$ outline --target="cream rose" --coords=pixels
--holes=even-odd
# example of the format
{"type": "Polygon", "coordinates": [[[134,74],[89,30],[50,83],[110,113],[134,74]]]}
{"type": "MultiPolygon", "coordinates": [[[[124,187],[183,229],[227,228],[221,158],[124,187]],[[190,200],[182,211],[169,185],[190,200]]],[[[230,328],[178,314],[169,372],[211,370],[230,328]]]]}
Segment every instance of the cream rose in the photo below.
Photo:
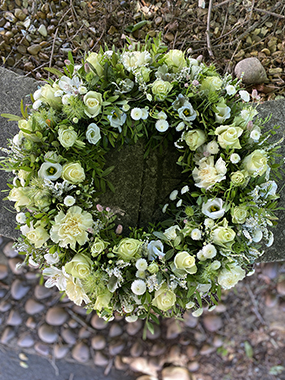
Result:
{"type": "Polygon", "coordinates": [[[184,67],[186,66],[186,61],[184,57],[184,53],[180,50],[174,49],[175,50],[170,50],[165,56],[165,61],[168,67],[175,73],[179,71],[184,67]]]}
{"type": "Polygon", "coordinates": [[[86,109],[85,112],[88,117],[93,118],[97,116],[101,111],[101,106],[102,108],[103,101],[101,93],[99,93],[94,91],[90,91],[84,96],[83,100],[85,105],[86,105],[86,109]]]}
{"type": "Polygon", "coordinates": [[[53,87],[48,84],[45,84],[41,89],[40,93],[40,97],[39,99],[48,104],[52,107],[56,109],[59,109],[62,105],[62,101],[60,96],[55,96],[55,94],[59,89],[59,87],[55,84],[53,87]]]}
{"type": "Polygon", "coordinates": [[[245,221],[248,215],[247,207],[243,205],[244,206],[235,206],[235,207],[231,209],[232,221],[234,223],[239,224],[243,224],[245,221]]]}
{"type": "Polygon", "coordinates": [[[248,175],[247,171],[243,170],[241,171],[233,172],[231,175],[231,182],[232,182],[234,186],[241,186],[245,184],[248,177],[248,175]]]}
{"type": "Polygon", "coordinates": [[[113,252],[122,260],[127,262],[133,259],[135,259],[139,257],[139,251],[142,244],[142,242],[136,239],[130,238],[123,238],[117,247],[114,247],[113,252]]]}
{"type": "Polygon", "coordinates": [[[212,92],[220,90],[222,86],[223,81],[218,77],[216,76],[207,77],[202,81],[200,89],[202,90],[200,91],[212,92]]]}
{"type": "Polygon", "coordinates": [[[97,237],[96,237],[93,244],[92,243],[91,250],[91,255],[94,257],[98,255],[104,251],[107,247],[109,244],[109,243],[104,241],[101,239],[97,237]]]}
{"type": "Polygon", "coordinates": [[[190,150],[195,151],[195,150],[206,142],[206,137],[205,133],[202,130],[196,129],[192,130],[191,130],[184,134],[183,138],[187,145],[189,146],[190,150]]]}
{"type": "Polygon", "coordinates": [[[162,311],[166,311],[170,309],[171,307],[175,305],[176,300],[176,296],[174,292],[170,290],[169,289],[166,283],[164,283],[160,288],[159,290],[155,291],[154,299],[152,300],[152,304],[162,311]]]}
{"type": "Polygon", "coordinates": [[[62,178],[67,181],[71,183],[79,183],[84,181],[85,179],[85,173],[80,163],[68,163],[64,165],[62,171],[62,178]]]}
{"type": "Polygon", "coordinates": [[[76,141],[78,137],[77,133],[73,129],[72,127],[68,128],[59,128],[58,133],[58,139],[60,143],[63,147],[67,149],[73,146],[76,141]]]}
{"type": "Polygon", "coordinates": [[[65,267],[66,273],[71,274],[73,277],[78,278],[84,279],[90,272],[92,267],[92,260],[86,255],[80,254],[76,254],[71,261],[65,264],[65,267]]]}
{"type": "Polygon", "coordinates": [[[223,246],[224,245],[229,243],[233,244],[232,243],[235,238],[236,234],[231,228],[225,227],[218,227],[212,231],[212,235],[213,241],[215,244],[223,246]]]}
{"type": "Polygon", "coordinates": [[[94,310],[96,310],[100,311],[104,308],[108,309],[110,306],[109,304],[111,299],[113,295],[108,289],[104,289],[104,291],[100,291],[96,298],[95,304],[94,306],[94,310]]]}
{"type": "Polygon", "coordinates": [[[245,157],[242,163],[243,167],[248,172],[250,176],[254,177],[261,176],[265,173],[268,167],[267,161],[268,162],[265,151],[261,150],[256,150],[249,155],[250,156],[245,157]]]}
{"type": "Polygon", "coordinates": [[[26,236],[31,243],[36,247],[34,248],[39,248],[49,239],[49,235],[45,229],[43,227],[39,226],[34,229],[32,229],[26,233],[26,236]]]}
{"type": "Polygon", "coordinates": [[[31,201],[29,197],[28,196],[28,187],[15,187],[11,189],[7,198],[8,198],[8,200],[15,202],[15,207],[17,211],[19,210],[21,206],[25,206],[29,205],[31,201]]]}
{"type": "Polygon", "coordinates": [[[190,255],[188,252],[184,251],[177,253],[174,259],[175,268],[184,270],[188,273],[193,274],[197,272],[197,268],[195,264],[195,257],[190,255]]]}
{"type": "Polygon", "coordinates": [[[101,62],[102,56],[97,53],[91,52],[93,53],[90,53],[86,60],[86,61],[92,65],[96,72],[99,77],[102,77],[104,72],[104,68],[102,67],[101,62]]]}
{"type": "Polygon", "coordinates": [[[230,270],[229,270],[225,268],[221,270],[218,276],[218,282],[224,290],[225,289],[229,289],[236,285],[237,282],[241,280],[245,277],[245,272],[241,267],[236,264],[229,264],[229,266],[230,270]]]}
{"type": "Polygon", "coordinates": [[[93,221],[92,216],[89,212],[84,211],[78,206],[71,206],[65,215],[63,211],[61,211],[57,214],[55,218],[55,222],[50,231],[50,236],[53,241],[58,244],[62,247],[66,247],[69,245],[74,251],[77,242],[80,245],[84,245],[88,240],[88,235],[87,230],[93,226],[93,221]]]}
{"type": "Polygon", "coordinates": [[[218,137],[218,142],[220,146],[224,149],[229,148],[237,149],[241,149],[241,144],[240,146],[239,138],[243,132],[244,131],[240,128],[229,125],[225,125],[217,128],[216,127],[215,133],[218,137]]]}
{"type": "Polygon", "coordinates": [[[159,101],[163,101],[171,90],[173,86],[170,82],[164,81],[160,79],[156,79],[154,83],[152,85],[152,92],[159,101]]]}

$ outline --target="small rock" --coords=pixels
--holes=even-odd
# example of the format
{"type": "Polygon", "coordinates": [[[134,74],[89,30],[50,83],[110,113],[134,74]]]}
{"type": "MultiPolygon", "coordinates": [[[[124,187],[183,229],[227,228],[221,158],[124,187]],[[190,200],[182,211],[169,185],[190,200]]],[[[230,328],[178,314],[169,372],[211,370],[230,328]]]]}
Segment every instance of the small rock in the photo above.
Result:
{"type": "Polygon", "coordinates": [[[61,307],[56,306],[51,308],[47,311],[46,318],[45,318],[47,323],[53,326],[59,326],[64,324],[68,318],[69,314],[61,307]]]}
{"type": "Polygon", "coordinates": [[[16,8],[14,12],[15,15],[19,20],[24,21],[27,16],[21,9],[17,8],[16,8]]]}
{"type": "Polygon", "coordinates": [[[46,25],[41,24],[39,28],[38,27],[38,31],[42,36],[46,37],[47,35],[47,30],[45,26],[46,25]]]}
{"type": "Polygon", "coordinates": [[[208,331],[213,332],[219,330],[222,326],[223,325],[221,316],[209,314],[203,317],[203,323],[205,327],[208,331]]]}
{"type": "Polygon", "coordinates": [[[38,313],[39,313],[44,310],[45,306],[43,304],[39,303],[36,301],[32,299],[28,299],[26,303],[25,304],[25,309],[26,313],[30,315],[34,315],[38,313]]]}
{"type": "Polygon", "coordinates": [[[22,318],[19,313],[19,312],[15,310],[11,310],[10,312],[6,324],[12,326],[19,326],[22,322],[22,318]]]}
{"type": "Polygon", "coordinates": [[[262,269],[263,276],[264,275],[270,279],[273,279],[277,277],[278,273],[278,269],[279,267],[277,262],[273,262],[275,263],[266,263],[262,269]]]}
{"type": "Polygon", "coordinates": [[[161,343],[156,343],[152,345],[151,349],[148,354],[151,356],[157,357],[164,354],[166,347],[165,343],[159,342],[161,343]]]}
{"type": "Polygon", "coordinates": [[[280,67],[276,67],[278,68],[272,68],[268,69],[269,74],[272,75],[281,74],[283,71],[284,70],[280,67]]]}
{"type": "Polygon", "coordinates": [[[114,356],[121,353],[125,346],[125,342],[122,340],[118,340],[114,341],[111,341],[109,345],[109,352],[111,356],[114,356]]]}
{"type": "Polygon", "coordinates": [[[38,352],[40,355],[47,356],[49,355],[49,346],[48,346],[45,344],[38,342],[37,342],[34,347],[36,352],[38,352]]]}
{"type": "Polygon", "coordinates": [[[267,292],[265,296],[265,305],[270,308],[275,307],[277,305],[278,301],[278,297],[274,294],[270,293],[272,292],[267,292]]]}
{"type": "Polygon", "coordinates": [[[35,282],[37,281],[38,283],[39,277],[39,273],[37,272],[32,272],[30,271],[26,273],[25,276],[26,280],[35,282]]]}
{"type": "Polygon", "coordinates": [[[15,280],[14,280],[11,286],[11,294],[13,299],[18,300],[22,299],[28,292],[30,288],[31,287],[26,286],[26,284],[18,279],[17,279],[15,280]]]}
{"type": "Polygon", "coordinates": [[[91,321],[91,325],[96,329],[99,330],[105,329],[108,325],[108,324],[105,320],[101,318],[96,314],[92,317],[91,321]]]}
{"type": "Polygon", "coordinates": [[[97,351],[94,357],[94,364],[97,366],[105,366],[109,363],[109,359],[104,354],[99,351],[97,351]]]}
{"type": "Polygon", "coordinates": [[[32,62],[26,62],[24,65],[24,70],[27,71],[32,71],[36,68],[35,67],[32,62]]]}
{"type": "Polygon", "coordinates": [[[81,363],[84,363],[88,361],[90,357],[89,350],[88,346],[85,344],[81,342],[77,344],[76,345],[72,351],[72,358],[81,363]]]}
{"type": "Polygon", "coordinates": [[[34,319],[31,317],[29,317],[26,322],[26,326],[31,329],[34,329],[36,327],[36,323],[34,319]]]}
{"type": "Polygon", "coordinates": [[[132,357],[138,357],[142,355],[143,351],[143,347],[140,341],[136,341],[132,346],[130,350],[130,353],[132,357]]]}
{"type": "Polygon", "coordinates": [[[4,12],[4,15],[3,15],[6,20],[10,22],[15,23],[17,22],[17,20],[13,13],[6,11],[8,12],[4,12]]]}
{"type": "Polygon", "coordinates": [[[128,367],[129,366],[125,363],[123,361],[121,356],[117,355],[114,360],[114,365],[117,370],[123,371],[127,371],[128,367]]]}
{"type": "Polygon", "coordinates": [[[151,333],[148,329],[147,332],[147,338],[151,340],[155,340],[159,338],[161,334],[161,330],[159,326],[155,324],[153,324],[154,333],[151,333]]]}
{"type": "Polygon", "coordinates": [[[249,57],[251,58],[246,58],[237,63],[237,64],[234,71],[237,78],[242,78],[243,83],[248,84],[260,84],[268,81],[267,75],[265,70],[260,61],[255,57],[249,57]]]}
{"type": "Polygon", "coordinates": [[[6,244],[3,250],[3,252],[7,257],[12,258],[16,257],[18,254],[18,252],[14,249],[13,248],[14,242],[10,242],[6,244]]]}
{"type": "Polygon", "coordinates": [[[284,295],[285,295],[285,280],[282,281],[277,284],[277,290],[279,294],[284,295]]]}
{"type": "Polygon", "coordinates": [[[224,313],[227,309],[226,305],[222,303],[220,303],[216,306],[215,311],[217,313],[224,313]]]}
{"type": "Polygon", "coordinates": [[[118,323],[113,323],[111,326],[109,333],[110,338],[120,336],[123,332],[122,328],[121,327],[118,323]]]}
{"type": "Polygon", "coordinates": [[[46,325],[48,324],[44,324],[38,328],[38,334],[41,340],[45,343],[54,343],[56,342],[58,338],[58,334],[57,333],[52,326],[46,325]]]}
{"type": "Polygon", "coordinates": [[[174,39],[175,38],[173,34],[171,33],[166,33],[164,36],[164,37],[168,42],[172,42],[174,39]]]}
{"type": "Polygon", "coordinates": [[[197,354],[198,352],[197,348],[195,346],[189,345],[191,346],[187,347],[187,352],[186,350],[187,355],[190,359],[194,358],[197,354]]]}
{"type": "Polygon", "coordinates": [[[8,273],[8,269],[6,265],[2,264],[0,264],[0,280],[1,280],[7,277],[8,273]]]}
{"type": "Polygon", "coordinates": [[[180,364],[181,356],[181,350],[179,346],[180,345],[175,345],[171,347],[167,355],[167,362],[175,364],[180,364]]]}
{"type": "Polygon", "coordinates": [[[140,357],[139,358],[131,359],[129,362],[130,369],[136,372],[139,372],[143,373],[156,377],[157,373],[157,371],[150,363],[146,358],[140,357]]]}
{"type": "Polygon", "coordinates": [[[73,329],[78,327],[78,322],[76,320],[72,319],[71,318],[68,322],[69,327],[73,329]]]}
{"type": "Polygon", "coordinates": [[[38,44],[34,44],[30,46],[27,49],[28,52],[32,55],[37,55],[41,49],[41,46],[38,44]]]}
{"type": "Polygon", "coordinates": [[[54,355],[56,359],[61,359],[65,357],[69,351],[69,347],[67,345],[57,344],[56,344],[53,349],[54,355]]]}
{"type": "Polygon", "coordinates": [[[174,339],[178,337],[182,331],[182,328],[179,322],[180,321],[174,320],[168,325],[167,329],[166,338],[169,339],[174,339]]]}
{"type": "Polygon", "coordinates": [[[1,343],[3,344],[7,344],[15,335],[15,331],[14,329],[10,327],[6,327],[2,334],[1,339],[1,343]]]}
{"type": "Polygon", "coordinates": [[[89,330],[87,328],[83,327],[81,327],[79,331],[78,337],[81,339],[87,339],[89,338],[91,334],[89,330]]]}
{"type": "Polygon", "coordinates": [[[198,362],[197,361],[194,361],[187,364],[189,365],[187,367],[190,372],[194,372],[198,370],[200,366],[198,362]]]}
{"type": "Polygon", "coordinates": [[[106,346],[106,341],[103,335],[97,335],[93,337],[92,336],[91,342],[92,348],[95,350],[101,350],[105,348],[106,346]]]}
{"type": "Polygon", "coordinates": [[[167,367],[162,370],[162,380],[191,380],[191,376],[186,368],[180,367],[167,367]]]}
{"type": "Polygon", "coordinates": [[[155,22],[156,25],[162,24],[160,23],[163,21],[162,17],[158,16],[160,17],[155,18],[154,22],[155,22]]]}
{"type": "Polygon", "coordinates": [[[19,264],[23,263],[23,260],[20,258],[14,257],[16,258],[10,258],[8,262],[9,266],[11,270],[15,275],[19,275],[23,273],[23,267],[19,267],[21,268],[17,269],[17,264],[19,264]]]}
{"type": "Polygon", "coordinates": [[[35,288],[34,294],[37,299],[40,300],[45,299],[51,296],[53,292],[50,288],[46,288],[46,287],[41,285],[37,285],[35,288]]]}
{"type": "Polygon", "coordinates": [[[26,334],[26,333],[22,335],[21,335],[18,340],[17,343],[18,346],[24,348],[28,348],[33,346],[35,342],[34,341],[34,340],[30,334],[26,334]]]}
{"type": "Polygon", "coordinates": [[[77,339],[77,337],[75,333],[70,329],[63,329],[61,332],[61,336],[66,343],[72,345],[74,345],[76,343],[77,339]]]}
{"type": "Polygon", "coordinates": [[[3,298],[5,296],[6,292],[4,289],[0,289],[0,298],[3,298]]]}
{"type": "Polygon", "coordinates": [[[193,317],[191,312],[189,311],[188,311],[183,315],[184,323],[187,327],[193,328],[196,327],[196,326],[198,322],[198,318],[193,317]]]}
{"type": "Polygon", "coordinates": [[[221,347],[223,344],[223,340],[221,336],[217,335],[214,338],[213,342],[213,346],[217,348],[221,347]]]}
{"type": "Polygon", "coordinates": [[[141,319],[138,319],[138,320],[132,323],[128,323],[126,326],[127,333],[132,336],[137,334],[140,330],[142,327],[143,323],[141,319]]]}
{"type": "Polygon", "coordinates": [[[201,349],[199,351],[200,354],[206,356],[210,354],[215,351],[215,347],[213,347],[207,344],[206,344],[204,345],[203,345],[201,349]]]}

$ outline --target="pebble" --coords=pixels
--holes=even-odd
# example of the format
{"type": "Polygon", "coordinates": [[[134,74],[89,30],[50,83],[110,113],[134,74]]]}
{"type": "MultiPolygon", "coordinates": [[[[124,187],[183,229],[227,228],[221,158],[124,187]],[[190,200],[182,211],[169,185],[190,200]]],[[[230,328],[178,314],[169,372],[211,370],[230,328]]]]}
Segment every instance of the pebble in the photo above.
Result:
{"type": "Polygon", "coordinates": [[[186,352],[188,357],[191,359],[195,357],[197,355],[198,351],[196,347],[192,345],[190,345],[189,347],[188,345],[186,352]]]}
{"type": "Polygon", "coordinates": [[[75,305],[72,308],[72,309],[75,313],[80,315],[85,316],[87,312],[87,310],[79,306],[75,305]]]}
{"type": "Polygon", "coordinates": [[[44,24],[41,24],[39,28],[38,27],[38,31],[42,36],[46,37],[47,35],[47,30],[44,24]]]}
{"type": "Polygon", "coordinates": [[[3,252],[7,257],[12,258],[16,257],[18,254],[18,252],[14,249],[12,248],[14,244],[14,242],[12,241],[8,243],[7,243],[3,249],[3,252]]]}
{"type": "Polygon", "coordinates": [[[167,340],[168,339],[174,339],[178,337],[182,331],[182,328],[179,322],[180,321],[174,320],[168,325],[166,335],[167,340]]]}
{"type": "Polygon", "coordinates": [[[188,311],[184,314],[183,318],[184,320],[184,324],[188,327],[192,328],[196,327],[196,326],[198,322],[198,318],[193,317],[191,312],[189,311],[188,311]]]}
{"type": "Polygon", "coordinates": [[[109,362],[109,360],[106,355],[105,355],[99,351],[97,351],[94,357],[94,364],[97,366],[106,366],[109,362]]]}
{"type": "Polygon", "coordinates": [[[200,366],[198,362],[197,361],[194,361],[187,364],[189,365],[187,367],[190,372],[194,372],[198,370],[200,366]]]}
{"type": "Polygon", "coordinates": [[[53,326],[58,326],[63,325],[66,321],[68,319],[69,315],[64,308],[57,306],[51,308],[47,311],[46,318],[45,318],[47,323],[53,326]]]}
{"type": "Polygon", "coordinates": [[[48,346],[45,344],[38,342],[37,342],[34,347],[36,352],[38,352],[40,355],[47,356],[49,355],[49,346],[48,346]]]}
{"type": "Polygon", "coordinates": [[[80,342],[73,348],[72,353],[72,358],[81,363],[85,363],[89,360],[90,356],[89,349],[87,345],[82,342],[80,342]]]}
{"type": "Polygon", "coordinates": [[[36,323],[34,319],[32,318],[34,317],[29,317],[26,322],[26,326],[31,329],[34,329],[36,327],[36,323]]]}
{"type": "Polygon", "coordinates": [[[13,274],[18,275],[22,274],[24,270],[24,268],[23,266],[18,269],[17,268],[17,264],[19,264],[23,263],[23,260],[20,258],[14,257],[16,258],[10,258],[8,262],[10,268],[13,273],[13,274]]]}
{"type": "Polygon", "coordinates": [[[105,348],[106,346],[106,341],[103,335],[97,335],[93,337],[92,337],[91,341],[91,345],[94,350],[101,350],[105,348]]]}
{"type": "Polygon", "coordinates": [[[132,323],[128,323],[126,327],[127,333],[132,336],[137,334],[140,330],[142,327],[143,323],[141,319],[138,319],[138,320],[132,323]]]}
{"type": "Polygon", "coordinates": [[[4,289],[0,289],[0,298],[3,298],[5,296],[6,292],[4,289]]]}
{"type": "Polygon", "coordinates": [[[67,345],[57,344],[56,344],[53,349],[53,352],[56,359],[61,359],[65,357],[69,351],[69,347],[67,345]]]}
{"type": "Polygon", "coordinates": [[[61,336],[66,343],[72,345],[74,345],[76,343],[77,339],[77,337],[74,331],[68,328],[67,329],[63,329],[61,332],[61,336]]]}
{"type": "Polygon", "coordinates": [[[265,305],[270,308],[275,307],[277,305],[278,301],[278,297],[274,294],[270,293],[272,292],[267,292],[265,296],[265,305]]]}
{"type": "MultiPolygon", "coordinates": [[[[130,350],[130,353],[132,357],[138,357],[142,355],[143,351],[143,347],[140,341],[136,341],[132,346],[130,350]]],[[[149,354],[150,355],[151,355],[150,351],[149,354]]],[[[152,347],[153,349],[153,346],[152,347]]]]}
{"type": "Polygon", "coordinates": [[[166,33],[164,36],[165,40],[169,41],[167,42],[172,42],[174,39],[175,38],[173,34],[171,33],[166,33]]]}
{"type": "Polygon", "coordinates": [[[128,370],[128,366],[127,364],[123,362],[122,357],[119,355],[117,355],[114,360],[114,365],[116,369],[122,371],[126,371],[128,370]]]}
{"type": "Polygon", "coordinates": [[[37,285],[35,288],[34,293],[35,297],[39,300],[42,300],[47,298],[51,296],[53,292],[50,288],[46,288],[46,287],[41,285],[37,285]]]}
{"type": "Polygon", "coordinates": [[[28,292],[30,288],[31,287],[26,286],[26,283],[17,279],[15,280],[14,280],[11,286],[11,294],[13,299],[18,300],[22,299],[28,292]]]}
{"type": "Polygon", "coordinates": [[[3,313],[11,309],[11,304],[6,301],[4,301],[4,300],[0,302],[0,312],[4,312],[3,313]]]}
{"type": "Polygon", "coordinates": [[[24,348],[28,348],[33,346],[35,342],[31,335],[25,333],[21,335],[18,340],[17,343],[18,346],[24,348]]]}
{"type": "Polygon", "coordinates": [[[26,280],[31,281],[36,281],[38,282],[40,276],[38,272],[34,271],[36,272],[30,272],[30,271],[26,273],[25,276],[26,280]]]}
{"type": "Polygon", "coordinates": [[[262,269],[263,276],[264,275],[270,279],[274,279],[278,274],[278,269],[279,267],[277,262],[273,263],[266,263],[262,269]]]}
{"type": "Polygon", "coordinates": [[[44,324],[38,328],[38,334],[41,340],[45,343],[54,343],[56,342],[58,338],[58,334],[57,333],[52,326],[46,325],[48,324],[44,324]]]}
{"type": "Polygon", "coordinates": [[[27,48],[23,45],[18,45],[17,48],[17,50],[20,54],[25,55],[27,52],[27,48]]]}
{"type": "Polygon", "coordinates": [[[79,331],[78,337],[81,339],[87,339],[89,338],[91,334],[89,330],[87,328],[83,327],[81,327],[79,331]]]}
{"type": "Polygon", "coordinates": [[[211,314],[207,314],[209,315],[205,315],[203,319],[203,323],[206,329],[211,332],[214,332],[218,330],[222,327],[223,323],[222,324],[222,319],[220,316],[211,314]]]}
{"type": "Polygon", "coordinates": [[[4,15],[3,15],[6,20],[13,23],[16,23],[17,19],[16,18],[13,14],[13,13],[6,11],[8,12],[4,12],[4,15]]]}
{"type": "Polygon", "coordinates": [[[12,326],[19,326],[22,322],[22,318],[18,311],[15,310],[11,310],[10,312],[6,324],[12,326]]]}
{"type": "Polygon", "coordinates": [[[30,46],[27,49],[28,52],[33,55],[37,55],[41,49],[41,46],[38,44],[34,44],[30,46]]]}
{"type": "Polygon", "coordinates": [[[120,336],[123,332],[123,330],[119,324],[117,323],[113,323],[111,326],[109,333],[110,338],[120,336]]]}
{"type": "Polygon", "coordinates": [[[199,351],[200,354],[206,356],[210,354],[216,350],[216,348],[211,346],[207,344],[206,344],[204,345],[203,345],[201,349],[199,351]]]}
{"type": "Polygon", "coordinates": [[[171,347],[167,355],[167,362],[175,364],[179,364],[181,359],[181,350],[179,345],[175,345],[171,347]]]}
{"type": "Polygon", "coordinates": [[[186,368],[180,367],[167,367],[162,370],[162,380],[191,380],[191,376],[189,372],[186,368]]]}
{"type": "Polygon", "coordinates": [[[24,21],[27,16],[21,9],[17,8],[16,8],[14,12],[15,15],[19,20],[24,21]]]}
{"type": "Polygon", "coordinates": [[[109,345],[109,352],[111,356],[114,356],[121,353],[125,346],[125,341],[124,341],[120,339],[120,340],[111,341],[109,345]]]}
{"type": "Polygon", "coordinates": [[[221,336],[217,335],[214,338],[213,342],[213,346],[217,348],[221,347],[223,344],[223,338],[221,336]]]}
{"type": "Polygon", "coordinates": [[[95,313],[91,320],[91,323],[92,327],[98,330],[100,330],[105,329],[108,325],[108,324],[105,320],[101,318],[96,314],[95,313]]]}
{"type": "Polygon", "coordinates": [[[39,303],[33,299],[28,299],[26,303],[25,304],[25,310],[27,314],[32,315],[39,313],[44,310],[45,306],[43,304],[39,303]]]}
{"type": "Polygon", "coordinates": [[[159,342],[152,345],[151,349],[148,354],[151,356],[159,356],[165,353],[166,347],[165,343],[159,342]]]}
{"type": "Polygon", "coordinates": [[[15,334],[15,330],[14,329],[10,327],[6,327],[2,334],[1,339],[1,343],[3,344],[7,344],[13,337],[14,339],[15,334]]]}
{"type": "Polygon", "coordinates": [[[6,265],[2,264],[0,264],[0,280],[1,280],[7,277],[8,275],[8,267],[6,265]]]}
{"type": "Polygon", "coordinates": [[[248,84],[260,84],[268,81],[267,75],[265,70],[260,61],[255,57],[249,57],[251,58],[246,58],[237,63],[237,64],[234,71],[237,78],[242,78],[243,83],[248,84]]]}
{"type": "Polygon", "coordinates": [[[277,284],[277,290],[280,295],[285,295],[285,279],[283,280],[277,284]]]}
{"type": "Polygon", "coordinates": [[[71,318],[68,322],[69,327],[73,329],[77,327],[78,327],[78,322],[76,320],[72,319],[71,318]]]}
{"type": "Polygon", "coordinates": [[[148,329],[147,332],[147,338],[151,340],[155,340],[159,338],[161,334],[161,330],[159,326],[155,324],[153,324],[154,331],[153,335],[148,329]]]}

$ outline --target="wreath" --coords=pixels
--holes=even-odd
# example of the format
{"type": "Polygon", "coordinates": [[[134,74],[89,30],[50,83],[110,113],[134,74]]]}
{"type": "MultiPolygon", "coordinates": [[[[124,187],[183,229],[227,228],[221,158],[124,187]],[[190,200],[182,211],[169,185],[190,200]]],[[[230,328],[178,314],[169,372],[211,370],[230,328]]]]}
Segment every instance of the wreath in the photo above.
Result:
{"type": "Polygon", "coordinates": [[[252,95],[240,88],[240,81],[227,74],[221,78],[213,65],[208,66],[180,50],[168,50],[158,39],[147,40],[144,46],[131,43],[121,51],[104,49],[87,54],[80,65],[75,65],[71,53],[65,63],[64,72],[47,69],[58,76],[57,81],[50,80],[31,96],[32,104],[26,107],[21,103],[22,117],[5,114],[1,115],[18,121],[19,133],[10,140],[1,163],[4,169],[14,174],[7,199],[15,203],[17,226],[22,235],[16,244],[19,253],[26,255],[25,262],[39,267],[46,278],[45,287],[55,286],[79,306],[83,303],[89,311],[95,310],[105,320],[113,320],[115,312],[125,316],[128,322],[146,318],[146,326],[153,331],[152,321],[158,323],[158,316],[181,318],[186,310],[191,310],[194,317],[201,315],[204,308],[213,309],[221,296],[221,289],[229,289],[252,272],[252,264],[262,255],[264,246],[269,247],[273,242],[273,233],[268,228],[276,224],[277,194],[276,176],[280,165],[276,162],[278,142],[272,143],[268,140],[276,127],[265,133],[260,133],[266,120],[259,120],[254,102],[259,98],[255,90],[252,95]],[[168,215],[162,223],[143,229],[126,227],[116,223],[116,211],[100,204],[100,195],[109,187],[113,192],[114,188],[107,177],[114,167],[105,167],[105,156],[108,151],[124,144],[134,144],[141,138],[146,138],[145,154],[168,141],[174,144],[180,155],[177,163],[188,177],[181,188],[173,189],[161,211],[168,215]]]}

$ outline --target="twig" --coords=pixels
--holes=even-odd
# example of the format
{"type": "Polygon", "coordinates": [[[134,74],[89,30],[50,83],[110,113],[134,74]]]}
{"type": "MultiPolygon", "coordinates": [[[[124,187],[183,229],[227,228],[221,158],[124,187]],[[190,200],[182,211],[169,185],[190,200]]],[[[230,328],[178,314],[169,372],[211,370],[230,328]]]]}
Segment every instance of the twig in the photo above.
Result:
{"type": "Polygon", "coordinates": [[[105,32],[105,30],[104,28],[99,38],[93,46],[91,50],[90,48],[90,51],[94,50],[95,48],[98,44],[102,38],[105,32]]]}
{"type": "Polygon", "coordinates": [[[253,11],[255,2],[255,0],[252,0],[252,3],[250,12],[249,17],[249,21],[251,21],[253,11]]]}
{"type": "Polygon", "coordinates": [[[259,320],[262,324],[266,325],[266,323],[262,316],[261,315],[258,310],[258,305],[256,300],[255,299],[251,289],[249,285],[247,284],[246,283],[246,287],[249,294],[251,300],[253,304],[253,310],[259,320]]]}
{"type": "Polygon", "coordinates": [[[227,4],[228,3],[234,2],[236,0],[226,0],[221,3],[214,5],[213,8],[217,8],[227,4]]]}
{"type": "Polygon", "coordinates": [[[213,1],[211,0],[209,0],[208,12],[207,21],[206,37],[207,39],[207,47],[210,58],[214,59],[214,55],[212,50],[210,36],[210,25],[211,17],[212,5],[213,1]]]}
{"type": "Polygon", "coordinates": [[[97,331],[90,326],[81,318],[75,313],[71,310],[72,309],[66,308],[67,312],[71,315],[73,319],[80,323],[82,326],[86,327],[86,329],[93,333],[97,333],[95,332],[97,331]]]}
{"type": "MultiPolygon", "coordinates": [[[[56,37],[58,32],[58,28],[57,28],[54,35],[52,47],[50,58],[49,62],[49,66],[48,67],[50,68],[52,64],[53,55],[55,46],[56,37]]],[[[48,79],[50,75],[50,74],[48,71],[48,79]]]]}
{"type": "Polygon", "coordinates": [[[257,8],[255,8],[255,11],[264,13],[278,18],[285,19],[285,16],[280,14],[274,13],[276,12],[271,12],[263,9],[257,8]]]}

